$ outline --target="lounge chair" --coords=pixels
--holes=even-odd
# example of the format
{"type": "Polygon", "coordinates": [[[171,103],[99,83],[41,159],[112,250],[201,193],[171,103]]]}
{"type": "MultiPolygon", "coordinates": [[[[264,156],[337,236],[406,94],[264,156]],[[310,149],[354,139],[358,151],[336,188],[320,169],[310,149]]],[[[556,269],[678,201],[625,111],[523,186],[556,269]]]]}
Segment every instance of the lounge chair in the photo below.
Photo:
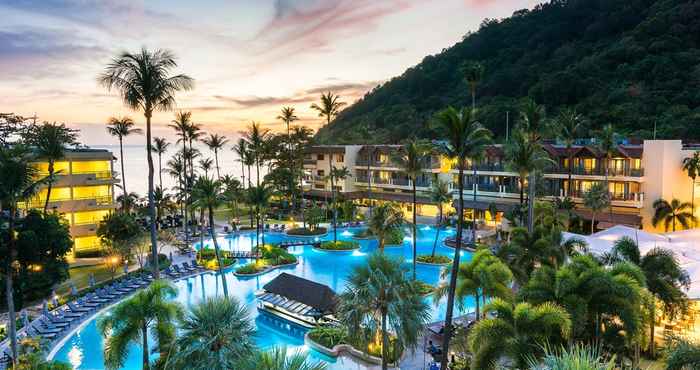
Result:
{"type": "Polygon", "coordinates": [[[70,310],[71,311],[75,314],[87,313],[95,311],[94,310],[94,308],[82,307],[77,306],[77,302],[73,301],[74,302],[68,302],[67,305],[70,310]]]}
{"type": "Polygon", "coordinates": [[[96,293],[92,292],[86,295],[83,299],[84,301],[88,299],[91,303],[100,304],[108,303],[111,300],[99,297],[96,293]]]}
{"type": "Polygon", "coordinates": [[[284,224],[282,224],[280,228],[280,231],[285,231],[286,229],[286,225],[284,224]]]}
{"type": "Polygon", "coordinates": [[[91,308],[95,309],[99,307],[104,303],[106,303],[106,301],[101,299],[99,301],[95,301],[91,300],[86,296],[76,300],[77,304],[81,307],[91,308]]]}
{"type": "Polygon", "coordinates": [[[27,332],[32,336],[39,336],[46,339],[52,340],[56,338],[60,332],[50,331],[49,331],[45,329],[34,326],[31,326],[27,328],[27,332]]]}
{"type": "Polygon", "coordinates": [[[47,316],[45,315],[41,317],[40,317],[39,321],[43,324],[52,327],[59,328],[63,328],[67,327],[71,325],[71,322],[63,318],[58,318],[52,315],[47,316]]]}
{"type": "Polygon", "coordinates": [[[198,271],[199,270],[195,268],[190,266],[187,262],[183,262],[181,265],[181,268],[189,273],[193,273],[198,271]]]}
{"type": "Polygon", "coordinates": [[[108,292],[106,289],[102,288],[96,291],[96,295],[97,294],[99,298],[104,299],[108,301],[111,301],[119,297],[121,295],[108,292]]]}

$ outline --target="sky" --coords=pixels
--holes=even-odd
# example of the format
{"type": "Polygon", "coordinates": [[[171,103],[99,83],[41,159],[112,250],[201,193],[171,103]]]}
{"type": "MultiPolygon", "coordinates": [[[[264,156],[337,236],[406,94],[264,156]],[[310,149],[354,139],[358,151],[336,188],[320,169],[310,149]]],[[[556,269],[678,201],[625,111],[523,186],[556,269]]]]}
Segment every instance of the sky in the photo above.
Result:
{"type": "MultiPolygon", "coordinates": [[[[234,137],[254,120],[270,130],[281,130],[282,124],[276,118],[282,106],[295,106],[300,123],[315,129],[323,122],[309,107],[325,91],[333,91],[349,104],[357,100],[373,88],[420,62],[425,56],[437,53],[459,41],[467,32],[476,30],[483,19],[508,17],[516,10],[533,7],[539,0],[130,0],[0,0],[0,112],[11,112],[25,116],[37,115],[39,120],[62,122],[81,130],[81,142],[90,145],[113,143],[103,127],[109,117],[129,115],[142,127],[145,121],[142,114],[125,108],[116,93],[107,91],[96,83],[98,75],[115,56],[124,51],[136,52],[142,47],[167,49],[176,54],[178,65],[174,73],[184,73],[195,79],[195,89],[177,94],[177,109],[192,111],[194,120],[208,131],[234,137]]],[[[173,139],[174,133],[166,126],[173,118],[173,112],[158,112],[153,118],[154,135],[173,139]]],[[[142,144],[144,137],[131,137],[126,143],[142,144]]]]}

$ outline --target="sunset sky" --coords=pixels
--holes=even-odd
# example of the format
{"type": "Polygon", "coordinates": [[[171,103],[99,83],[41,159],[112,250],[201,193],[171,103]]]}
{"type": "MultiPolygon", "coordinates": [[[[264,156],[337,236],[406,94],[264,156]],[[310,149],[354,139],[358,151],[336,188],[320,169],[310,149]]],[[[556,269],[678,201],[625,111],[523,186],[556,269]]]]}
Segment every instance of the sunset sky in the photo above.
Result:
{"type": "MultiPolygon", "coordinates": [[[[136,51],[141,47],[170,49],[178,56],[178,72],[188,74],[196,80],[195,90],[178,95],[178,109],[191,110],[195,119],[209,131],[232,135],[254,120],[274,130],[282,126],[274,120],[283,105],[295,106],[303,124],[316,128],[321,121],[308,107],[322,92],[330,89],[350,104],[375,86],[460,40],[469,30],[475,30],[484,18],[500,18],[540,2],[535,0],[204,0],[197,1],[171,0],[107,0],[103,1],[81,0],[0,0],[0,111],[29,116],[36,113],[40,120],[64,122],[82,130],[82,142],[89,144],[111,143],[104,131],[104,122],[112,115],[132,115],[140,125],[144,117],[124,107],[116,95],[108,93],[96,83],[96,77],[113,56],[123,50],[136,51]]],[[[155,135],[173,137],[165,125],[172,119],[173,113],[159,113],[154,118],[155,135]]],[[[134,144],[144,139],[132,138],[134,144]]]]}

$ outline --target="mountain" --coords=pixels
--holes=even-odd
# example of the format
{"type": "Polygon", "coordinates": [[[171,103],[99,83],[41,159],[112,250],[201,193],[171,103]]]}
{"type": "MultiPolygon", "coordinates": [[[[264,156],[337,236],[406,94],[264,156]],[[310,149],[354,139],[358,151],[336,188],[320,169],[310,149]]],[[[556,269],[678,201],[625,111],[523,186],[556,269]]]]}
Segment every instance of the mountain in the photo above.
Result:
{"type": "Polygon", "coordinates": [[[485,19],[477,32],[467,34],[461,41],[437,54],[425,57],[422,62],[373,90],[340,113],[332,123],[318,131],[317,140],[323,143],[395,143],[412,136],[429,137],[436,135],[430,123],[434,113],[449,105],[462,106],[471,104],[470,91],[459,68],[467,61],[479,61],[485,68],[483,79],[476,90],[480,121],[502,139],[505,132],[507,111],[511,129],[518,118],[518,109],[523,97],[529,96],[545,106],[550,117],[565,107],[574,107],[588,119],[591,130],[611,122],[619,133],[650,138],[656,125],[658,138],[700,139],[700,0],[554,0],[530,10],[520,10],[504,20],[485,19]]]}

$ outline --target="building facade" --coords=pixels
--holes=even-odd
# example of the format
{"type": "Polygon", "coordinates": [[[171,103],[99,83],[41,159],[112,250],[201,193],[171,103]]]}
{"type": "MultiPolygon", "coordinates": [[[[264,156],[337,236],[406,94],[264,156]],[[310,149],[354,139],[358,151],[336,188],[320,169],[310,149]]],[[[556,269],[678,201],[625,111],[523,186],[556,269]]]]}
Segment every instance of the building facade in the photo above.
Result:
{"type": "MultiPolygon", "coordinates": [[[[74,242],[74,255],[78,256],[95,252],[101,248],[99,239],[96,235],[97,226],[102,219],[116,208],[116,204],[114,200],[114,184],[118,182],[117,176],[113,169],[113,154],[107,150],[89,149],[72,149],[66,151],[63,159],[55,162],[54,167],[56,178],[53,184],[47,209],[57,212],[66,220],[70,227],[70,232],[74,242]]],[[[47,186],[42,186],[37,195],[22,205],[22,209],[43,209],[47,196],[47,186]]],[[[40,176],[48,176],[48,162],[38,162],[34,164],[38,170],[40,176]]]]}
{"type": "MultiPolygon", "coordinates": [[[[603,153],[590,141],[568,147],[555,143],[547,143],[543,146],[551,161],[536,184],[539,199],[554,201],[568,196],[575,204],[574,212],[585,220],[590,220],[594,214],[584,206],[583,197],[594,183],[607,181],[612,207],[595,215],[598,228],[606,228],[618,223],[648,230],[665,231],[650,224],[654,211],[653,204],[658,198],[693,202],[693,182],[682,169],[682,159],[692,156],[700,147],[685,145],[679,140],[622,141],[611,153],[603,153]]],[[[345,199],[353,200],[362,205],[387,201],[397,202],[408,215],[412,210],[412,182],[392,160],[403,149],[397,145],[350,145],[346,146],[316,146],[310,149],[304,162],[306,173],[305,188],[311,198],[330,198],[330,185],[326,176],[330,168],[329,157],[333,160],[332,165],[338,167],[344,166],[350,170],[351,175],[336,187],[345,199]]],[[[503,213],[521,203],[521,187],[519,174],[510,169],[507,163],[504,147],[500,145],[490,145],[476,164],[476,175],[470,160],[466,159],[467,170],[464,174],[464,210],[468,219],[475,218],[488,221],[500,221],[503,213]]],[[[416,181],[418,215],[434,217],[438,209],[430,200],[429,193],[433,182],[439,179],[448,182],[454,201],[448,210],[454,211],[458,197],[458,173],[455,162],[436,154],[429,154],[424,159],[423,173],[416,181]]],[[[527,197],[527,182],[523,194],[527,197]]],[[[700,186],[694,193],[700,196],[700,186]]]]}

